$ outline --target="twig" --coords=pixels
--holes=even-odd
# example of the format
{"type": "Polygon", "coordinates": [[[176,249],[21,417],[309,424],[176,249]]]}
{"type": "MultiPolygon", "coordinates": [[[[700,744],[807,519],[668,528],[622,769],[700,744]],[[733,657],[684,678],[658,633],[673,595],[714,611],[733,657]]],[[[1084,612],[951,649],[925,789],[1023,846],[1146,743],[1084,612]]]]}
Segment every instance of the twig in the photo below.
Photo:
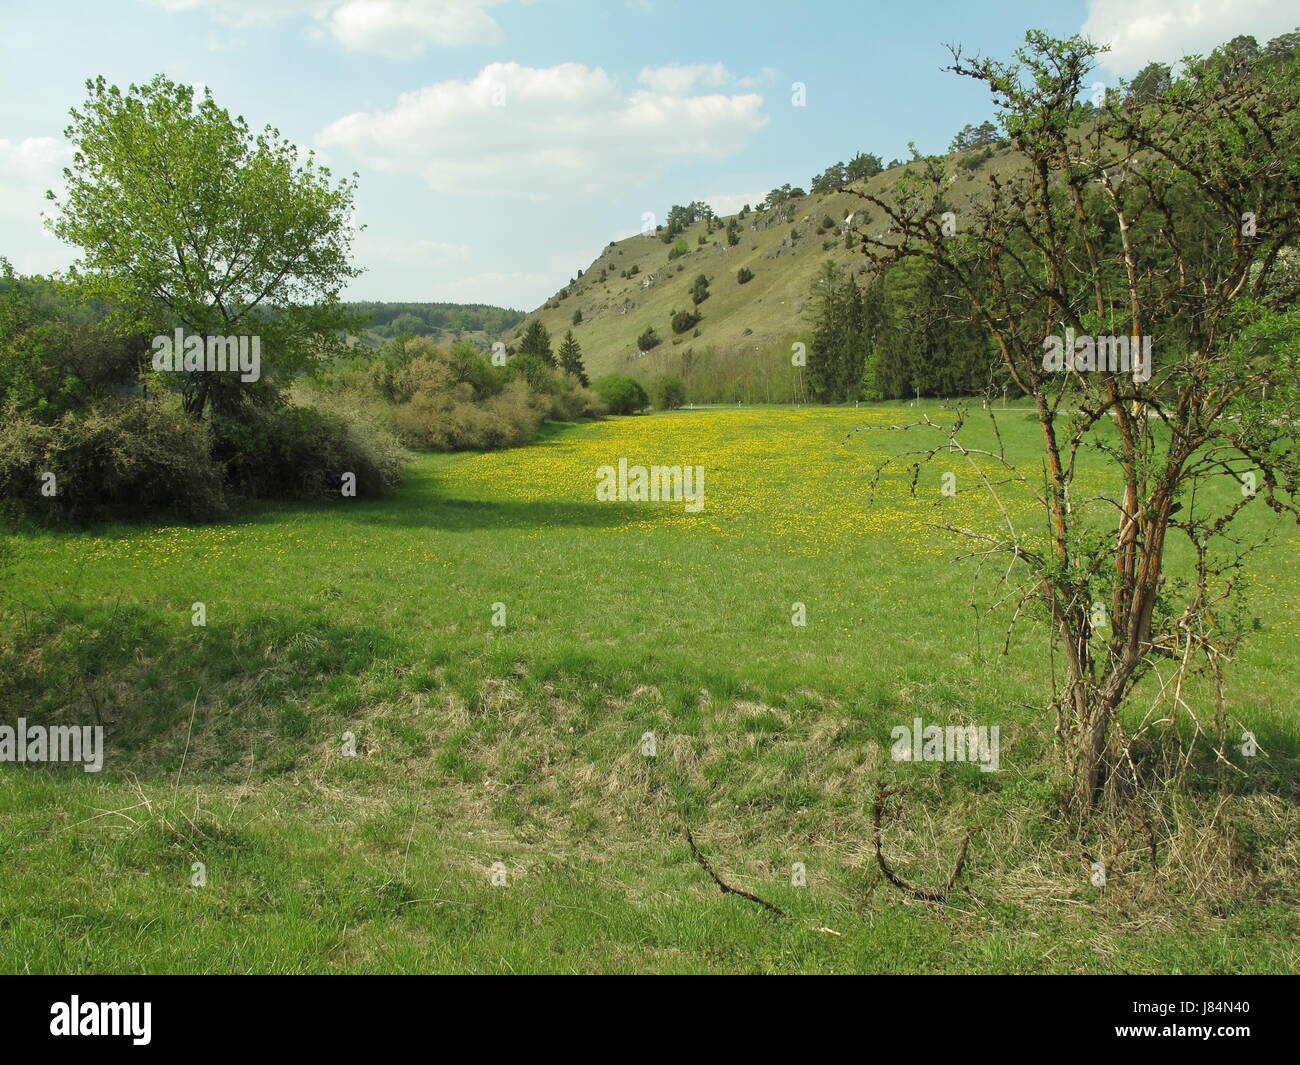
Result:
{"type": "Polygon", "coordinates": [[[688,844],[695,859],[724,894],[734,894],[758,904],[782,917],[790,917],[790,915],[776,905],[749,892],[731,886],[721,879],[697,847],[689,828],[685,828],[685,834],[688,844]]]}
{"type": "Polygon", "coordinates": [[[877,795],[872,807],[873,830],[873,845],[878,865],[885,878],[901,890],[920,900],[946,904],[948,896],[963,870],[967,860],[970,840],[976,832],[980,831],[980,825],[969,829],[963,840],[956,865],[942,893],[930,892],[909,883],[895,873],[884,858],[881,835],[881,824],[884,800],[896,792],[882,784],[877,784],[877,795]]]}

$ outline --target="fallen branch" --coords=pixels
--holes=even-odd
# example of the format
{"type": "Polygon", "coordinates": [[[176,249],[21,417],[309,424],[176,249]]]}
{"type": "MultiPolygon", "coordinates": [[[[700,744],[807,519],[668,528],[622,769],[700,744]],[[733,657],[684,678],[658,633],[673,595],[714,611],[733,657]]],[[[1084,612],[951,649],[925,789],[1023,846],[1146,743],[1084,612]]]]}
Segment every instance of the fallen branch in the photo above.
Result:
{"type": "Polygon", "coordinates": [[[901,890],[920,900],[946,904],[948,896],[961,874],[967,861],[970,840],[980,829],[980,825],[968,830],[962,842],[957,862],[942,893],[930,892],[909,883],[894,872],[884,857],[881,836],[881,824],[884,800],[897,793],[893,789],[878,783],[877,794],[872,806],[873,842],[876,859],[881,872],[887,880],[901,890]]]}
{"type": "Polygon", "coordinates": [[[790,917],[790,915],[776,905],[749,892],[731,886],[721,879],[697,847],[689,827],[685,831],[687,842],[696,860],[718,887],[722,893],[736,895],[758,904],[782,917],[790,917]]]}

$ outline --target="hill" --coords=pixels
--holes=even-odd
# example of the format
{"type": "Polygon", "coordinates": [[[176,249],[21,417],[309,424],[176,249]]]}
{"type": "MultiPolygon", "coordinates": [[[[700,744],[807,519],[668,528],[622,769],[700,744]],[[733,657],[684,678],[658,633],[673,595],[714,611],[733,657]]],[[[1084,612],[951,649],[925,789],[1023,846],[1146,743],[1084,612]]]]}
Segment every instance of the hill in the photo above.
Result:
{"type": "MultiPolygon", "coordinates": [[[[787,402],[805,399],[801,373],[791,363],[792,343],[809,340],[811,296],[821,265],[829,260],[864,279],[868,268],[850,229],[875,233],[886,228],[879,212],[870,210],[857,191],[883,192],[918,163],[900,164],[834,191],[796,195],[775,207],[693,222],[668,244],[660,231],[611,242],[580,275],[503,336],[512,345],[532,320],[540,320],[556,343],[570,327],[580,343],[588,374],[626,373],[643,380],[664,372],[682,376],[694,402],[787,402]],[[693,309],[690,288],[700,273],[710,280],[710,295],[698,308],[702,317],[695,328],[676,336],[669,323],[674,312],[693,309]],[[638,351],[637,338],[651,326],[662,342],[647,352],[638,351]],[[726,228],[735,220],[740,242],[729,246],[726,228]],[[742,285],[737,276],[743,268],[754,275],[742,285]],[[688,251],[670,258],[679,239],[688,251]]],[[[1015,164],[1007,148],[977,148],[948,155],[954,175],[951,193],[954,210],[985,192],[990,170],[1005,170],[1015,164]]]]}
{"type": "MultiPolygon", "coordinates": [[[[556,341],[573,327],[590,376],[622,371],[643,380],[663,372],[680,375],[693,402],[799,402],[808,398],[803,374],[791,364],[792,343],[810,341],[812,293],[822,264],[830,260],[863,282],[869,270],[851,230],[876,234],[887,226],[856,192],[880,195],[919,162],[895,163],[875,174],[880,160],[860,154],[847,165],[837,163],[811,182],[812,195],[785,187],[783,201],[728,217],[696,219],[669,236],[667,227],[610,244],[579,276],[504,336],[509,345],[532,320],[540,320],[556,341]],[[710,280],[710,296],[700,305],[701,321],[678,336],[669,325],[674,311],[692,310],[691,287],[700,273],[710,280]],[[636,340],[650,327],[662,341],[647,352],[640,351],[636,340]],[[726,232],[733,221],[740,241],[731,245],[726,232]],[[753,274],[743,285],[737,277],[742,269],[753,274]],[[865,169],[858,165],[867,158],[877,164],[865,169]]],[[[960,130],[943,158],[952,177],[947,199],[959,222],[965,205],[988,196],[990,172],[1003,176],[1018,164],[992,122],[960,130]]],[[[1215,49],[1205,60],[1205,70],[1215,76],[1294,65],[1300,58],[1299,30],[1277,36],[1262,47],[1251,36],[1239,36],[1215,49]]],[[[1171,72],[1169,65],[1152,61],[1118,91],[1140,104],[1168,90],[1171,72]]]]}

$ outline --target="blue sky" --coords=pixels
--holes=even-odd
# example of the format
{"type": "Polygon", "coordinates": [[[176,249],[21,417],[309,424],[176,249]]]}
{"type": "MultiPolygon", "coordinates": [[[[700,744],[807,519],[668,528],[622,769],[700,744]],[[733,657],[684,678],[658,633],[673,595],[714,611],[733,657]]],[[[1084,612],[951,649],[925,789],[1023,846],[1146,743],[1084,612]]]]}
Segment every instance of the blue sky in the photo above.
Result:
{"type": "Polygon", "coordinates": [[[1083,30],[1115,47],[1097,80],[1130,76],[1148,59],[1173,60],[1245,32],[1263,41],[1300,23],[1296,0],[1065,0],[1061,2],[734,2],[730,0],[260,0],[47,0],[22,6],[3,0],[0,35],[0,251],[22,273],[66,267],[76,254],[41,230],[42,190],[57,186],[70,149],[62,137],[68,109],[82,102],[84,79],[101,73],[117,84],[146,81],[156,72],[211,88],[218,103],[259,127],[270,124],[341,172],[359,171],[356,259],[366,272],[347,290],[350,298],[498,303],[531,310],[609,243],[639,230],[648,211],[661,221],[669,205],[702,198],[727,213],[785,182],[806,186],[813,174],[861,149],[888,158],[905,156],[911,140],[923,151],[941,151],[961,126],[990,117],[992,108],[978,87],[943,71],[946,44],[1007,56],[1031,26],[1063,36],[1083,30]],[[794,106],[793,84],[805,86],[805,106],[794,106]]]}

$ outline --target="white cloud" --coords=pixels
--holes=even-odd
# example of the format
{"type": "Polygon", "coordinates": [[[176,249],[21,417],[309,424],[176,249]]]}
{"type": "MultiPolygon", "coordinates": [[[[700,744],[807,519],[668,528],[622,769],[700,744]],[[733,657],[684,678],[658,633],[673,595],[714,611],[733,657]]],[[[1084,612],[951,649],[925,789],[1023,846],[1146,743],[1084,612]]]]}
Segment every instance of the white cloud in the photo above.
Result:
{"type": "Polygon", "coordinates": [[[1111,44],[1111,50],[1103,59],[1104,65],[1118,74],[1132,74],[1151,61],[1171,62],[1193,53],[1205,54],[1239,34],[1253,34],[1262,46],[1270,38],[1294,28],[1300,19],[1294,0],[1090,0],[1088,16],[1082,32],[1095,41],[1111,44]]]}
{"type": "Polygon", "coordinates": [[[75,250],[59,241],[44,229],[41,213],[53,207],[45,198],[46,189],[58,191],[63,187],[62,168],[70,162],[71,151],[63,142],[51,137],[31,137],[20,141],[0,140],[0,234],[4,234],[0,251],[19,273],[46,273],[68,266],[76,256],[75,250]]]}
{"type": "Polygon", "coordinates": [[[721,62],[711,64],[675,65],[642,68],[637,80],[653,91],[667,95],[685,95],[696,87],[719,88],[735,80],[721,62]]]}
{"type": "Polygon", "coordinates": [[[421,54],[428,43],[447,46],[498,43],[503,37],[500,27],[483,9],[494,0],[439,0],[431,3],[426,0],[350,0],[330,13],[329,28],[337,40],[350,50],[377,52],[395,58],[412,58],[421,54]]]}
{"type": "Polygon", "coordinates": [[[684,160],[725,158],[744,149],[768,120],[758,94],[681,96],[640,89],[627,96],[604,70],[573,63],[538,69],[511,62],[490,64],[471,80],[441,82],[401,95],[390,110],[344,116],[324,128],[316,138],[322,148],[339,148],[385,172],[419,175],[434,191],[467,195],[513,195],[537,200],[582,198],[609,189],[613,183],[631,184],[684,160]]]}
{"type": "Polygon", "coordinates": [[[428,45],[455,46],[496,43],[502,39],[501,28],[486,10],[506,0],[149,0],[169,12],[204,11],[217,23],[242,29],[264,28],[291,17],[311,17],[317,24],[310,36],[319,37],[323,27],[348,50],[374,52],[393,58],[413,58],[422,54],[428,45]]]}

